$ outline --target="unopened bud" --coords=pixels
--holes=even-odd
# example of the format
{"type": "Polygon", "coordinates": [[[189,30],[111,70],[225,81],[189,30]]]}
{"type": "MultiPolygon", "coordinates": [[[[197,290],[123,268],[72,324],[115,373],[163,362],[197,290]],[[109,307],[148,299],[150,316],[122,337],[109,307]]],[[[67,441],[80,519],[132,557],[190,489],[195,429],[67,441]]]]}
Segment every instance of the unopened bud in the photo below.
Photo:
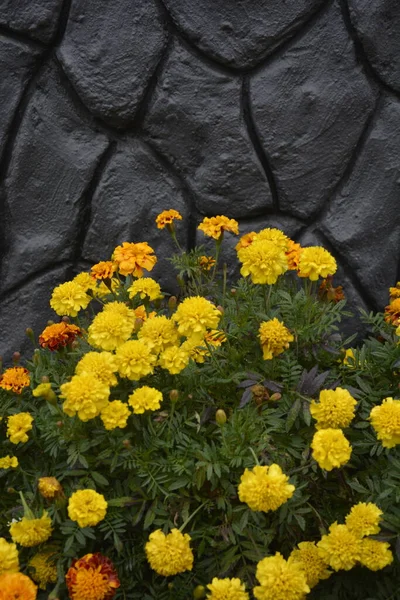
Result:
{"type": "Polygon", "coordinates": [[[43,383],[49,383],[50,381],[49,377],[47,376],[42,376],[41,381],[43,383]]]}
{"type": "Polygon", "coordinates": [[[177,278],[177,282],[180,287],[184,287],[185,283],[183,278],[182,277],[178,275],[177,278]]]}
{"type": "Polygon", "coordinates": [[[194,590],[193,595],[193,599],[196,600],[202,600],[206,595],[206,588],[202,585],[198,585],[194,590]]]}
{"type": "Polygon", "coordinates": [[[47,326],[49,326],[54,325],[54,321],[52,320],[48,320],[47,322],[47,326]]]}
{"type": "Polygon", "coordinates": [[[135,320],[135,324],[134,329],[136,333],[140,330],[143,325],[144,322],[143,319],[138,318],[138,319],[135,320]]]}
{"type": "Polygon", "coordinates": [[[269,400],[273,402],[276,401],[280,400],[282,397],[283,396],[279,393],[275,393],[270,396],[269,400]]]}
{"type": "Polygon", "coordinates": [[[56,423],[57,427],[61,428],[63,425],[64,424],[63,421],[59,420],[61,421],[57,421],[56,423]]]}
{"type": "Polygon", "coordinates": [[[17,493],[15,489],[12,487],[8,487],[7,489],[7,493],[11,494],[16,493],[17,493]]]}
{"type": "Polygon", "coordinates": [[[167,587],[168,587],[169,590],[172,590],[174,588],[174,584],[173,582],[169,582],[167,587]]]}
{"type": "Polygon", "coordinates": [[[61,320],[63,321],[61,322],[68,323],[66,324],[70,323],[70,318],[67,316],[63,316],[61,320]]]}
{"type": "Polygon", "coordinates": [[[227,420],[227,416],[224,410],[222,409],[218,409],[215,416],[217,424],[220,426],[223,426],[226,422],[227,420]]]}
{"type": "Polygon", "coordinates": [[[175,402],[178,400],[179,396],[179,391],[176,389],[172,389],[169,394],[169,399],[170,397],[171,402],[175,402]]]}
{"type": "Polygon", "coordinates": [[[216,307],[217,309],[221,314],[222,315],[223,315],[225,311],[224,312],[224,308],[220,305],[219,305],[216,307]]]}
{"type": "Polygon", "coordinates": [[[40,360],[40,351],[39,349],[35,349],[33,355],[33,361],[36,366],[39,364],[40,360]]]}
{"type": "Polygon", "coordinates": [[[131,444],[130,440],[126,439],[122,441],[122,444],[125,448],[130,449],[132,447],[131,444]]]}
{"type": "Polygon", "coordinates": [[[32,328],[27,328],[25,332],[28,338],[33,342],[35,341],[34,338],[34,333],[32,328]]]}
{"type": "Polygon", "coordinates": [[[76,340],[75,340],[70,343],[70,347],[71,349],[75,349],[79,347],[79,342],[76,340]]]}
{"type": "Polygon", "coordinates": [[[193,395],[192,394],[188,394],[188,399],[191,399],[189,400],[193,399],[193,395]]]}
{"type": "Polygon", "coordinates": [[[176,308],[177,304],[177,300],[176,296],[171,296],[168,301],[168,308],[172,311],[176,308]]]}
{"type": "Polygon", "coordinates": [[[19,363],[21,356],[20,352],[14,352],[12,356],[12,359],[15,364],[19,363]]]}
{"type": "Polygon", "coordinates": [[[236,295],[237,291],[236,289],[232,288],[230,291],[231,295],[234,295],[232,296],[236,295]]]}

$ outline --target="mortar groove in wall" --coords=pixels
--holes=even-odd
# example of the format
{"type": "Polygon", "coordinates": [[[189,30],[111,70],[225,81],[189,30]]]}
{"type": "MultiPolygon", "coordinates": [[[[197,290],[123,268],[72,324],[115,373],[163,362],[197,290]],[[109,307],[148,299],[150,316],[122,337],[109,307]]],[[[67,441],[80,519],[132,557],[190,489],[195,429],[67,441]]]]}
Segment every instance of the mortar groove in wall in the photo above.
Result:
{"type": "Polygon", "coordinates": [[[58,25],[58,29],[56,35],[54,39],[53,47],[59,46],[64,36],[68,22],[71,8],[72,0],[64,0],[60,13],[58,25]]]}
{"type": "Polygon", "coordinates": [[[61,261],[55,262],[27,276],[21,281],[7,289],[3,290],[0,296],[0,305],[6,299],[24,288],[41,276],[52,272],[63,266],[70,265],[70,261],[63,260],[61,261]]]}
{"type": "Polygon", "coordinates": [[[5,37],[16,41],[22,43],[35,49],[42,49],[44,50],[49,46],[39,41],[32,38],[28,35],[11,29],[1,24],[0,25],[0,35],[5,37]]]}

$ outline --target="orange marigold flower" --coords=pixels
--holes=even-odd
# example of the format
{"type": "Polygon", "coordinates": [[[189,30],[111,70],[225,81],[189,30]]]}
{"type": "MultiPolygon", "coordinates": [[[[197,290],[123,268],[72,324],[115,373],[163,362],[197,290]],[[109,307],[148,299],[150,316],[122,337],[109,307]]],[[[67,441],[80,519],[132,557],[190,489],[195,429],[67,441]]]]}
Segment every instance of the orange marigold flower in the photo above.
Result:
{"type": "Polygon", "coordinates": [[[76,337],[82,335],[81,329],[77,326],[72,324],[66,323],[62,321],[62,322],[47,326],[39,336],[39,343],[43,348],[47,348],[52,351],[55,351],[72,343],[76,337]]]}
{"type": "Polygon", "coordinates": [[[23,389],[24,388],[30,386],[30,379],[29,372],[26,368],[22,367],[13,367],[6,369],[0,378],[0,387],[4,389],[12,391],[17,394],[21,394],[23,389]]]}
{"type": "Polygon", "coordinates": [[[236,220],[221,215],[213,217],[209,218],[207,216],[198,227],[205,235],[214,239],[219,240],[222,238],[224,231],[228,231],[237,235],[239,234],[238,223],[236,220]]]}
{"type": "Polygon", "coordinates": [[[216,260],[211,256],[206,256],[204,255],[199,258],[199,265],[202,270],[207,271],[211,270],[211,268],[215,266],[216,260]]]}
{"type": "Polygon", "coordinates": [[[236,252],[242,248],[243,248],[247,247],[252,244],[252,243],[257,236],[256,232],[252,231],[243,235],[240,239],[238,243],[235,247],[236,252]]]}
{"type": "Polygon", "coordinates": [[[41,477],[38,481],[38,490],[41,496],[47,499],[53,500],[53,499],[64,496],[62,486],[58,480],[54,477],[41,477]]]}
{"type": "Polygon", "coordinates": [[[395,298],[389,305],[385,307],[385,320],[387,323],[391,323],[396,326],[400,324],[400,298],[395,298]]]}
{"type": "Polygon", "coordinates": [[[119,273],[126,276],[131,274],[136,277],[143,277],[143,269],[150,271],[152,270],[157,261],[153,248],[151,248],[147,242],[134,243],[124,242],[121,246],[117,246],[114,251],[112,259],[118,264],[119,273]]]}
{"type": "Polygon", "coordinates": [[[329,302],[337,303],[341,300],[345,300],[345,297],[342,286],[334,287],[333,284],[333,277],[329,274],[321,283],[318,291],[318,295],[321,300],[325,300],[329,302]]]}
{"type": "Polygon", "coordinates": [[[400,281],[398,282],[397,282],[395,287],[390,287],[389,289],[390,299],[391,303],[394,299],[400,298],[400,281]]]}
{"type": "Polygon", "coordinates": [[[29,577],[21,573],[5,573],[0,576],[0,600],[36,600],[37,596],[37,587],[29,577]]]}
{"type": "Polygon", "coordinates": [[[99,553],[87,554],[81,558],[73,562],[66,575],[66,583],[71,600],[109,600],[113,598],[117,590],[120,586],[118,575],[113,564],[110,559],[99,553]]]}
{"type": "Polygon", "coordinates": [[[286,255],[288,262],[288,266],[289,270],[298,270],[299,263],[301,251],[302,250],[301,245],[297,243],[290,239],[289,238],[287,248],[286,255]]]}
{"type": "Polygon", "coordinates": [[[157,229],[163,229],[166,227],[173,225],[173,220],[182,220],[182,215],[177,211],[173,209],[169,209],[161,212],[156,219],[157,229]]]}
{"type": "Polygon", "coordinates": [[[116,270],[116,264],[111,261],[101,261],[91,267],[91,276],[95,279],[101,280],[106,279],[111,279],[111,278],[116,270]]]}

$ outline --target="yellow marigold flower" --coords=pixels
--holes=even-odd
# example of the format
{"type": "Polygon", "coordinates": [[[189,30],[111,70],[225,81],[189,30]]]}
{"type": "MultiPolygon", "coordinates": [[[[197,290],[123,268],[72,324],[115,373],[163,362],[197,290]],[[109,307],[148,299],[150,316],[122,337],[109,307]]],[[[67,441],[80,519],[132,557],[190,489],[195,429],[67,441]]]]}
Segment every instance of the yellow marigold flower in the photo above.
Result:
{"type": "Polygon", "coordinates": [[[289,499],[292,497],[295,490],[295,485],[288,484],[289,478],[282,471],[279,465],[273,464],[269,466],[256,466],[251,470],[246,468],[241,477],[241,482],[238,488],[239,498],[241,502],[245,502],[253,511],[260,511],[267,512],[272,510],[276,510],[289,499]]]}
{"type": "Polygon", "coordinates": [[[103,408],[107,405],[109,397],[110,391],[108,386],[91,373],[81,373],[83,374],[73,376],[72,380],[60,386],[61,395],[61,399],[64,399],[63,410],[68,416],[73,417],[76,413],[81,421],[87,421],[98,416],[103,408]]]}
{"type": "Polygon", "coordinates": [[[166,370],[171,374],[178,374],[188,365],[190,357],[189,353],[182,347],[174,346],[170,346],[164,350],[161,354],[159,358],[159,364],[162,368],[166,370]]]}
{"type": "Polygon", "coordinates": [[[353,506],[350,512],[346,517],[346,524],[349,530],[358,537],[362,537],[377,534],[380,530],[379,524],[381,515],[383,514],[377,505],[373,503],[362,503],[362,502],[353,506]]]}
{"type": "Polygon", "coordinates": [[[288,271],[288,262],[284,250],[280,246],[269,240],[256,238],[249,246],[239,249],[238,253],[238,257],[242,265],[240,272],[242,276],[246,277],[250,275],[251,279],[254,284],[275,284],[279,276],[288,271]]]}
{"type": "Polygon", "coordinates": [[[69,323],[61,322],[46,327],[39,337],[39,343],[42,348],[47,348],[52,351],[55,351],[72,343],[77,337],[83,335],[79,327],[69,323]]]}
{"type": "Polygon", "coordinates": [[[238,252],[240,249],[245,248],[252,244],[252,243],[257,236],[257,232],[250,232],[246,234],[245,234],[240,238],[238,243],[236,244],[235,249],[238,252]]]}
{"type": "Polygon", "coordinates": [[[111,560],[99,553],[87,554],[78,560],[74,560],[66,575],[66,582],[70,600],[111,600],[120,586],[120,582],[117,573],[111,560]]]}
{"type": "Polygon", "coordinates": [[[109,386],[113,386],[117,385],[118,381],[115,375],[117,371],[117,363],[114,355],[109,352],[104,351],[102,352],[88,352],[83,356],[76,366],[75,372],[78,376],[84,373],[90,373],[103,383],[109,386]]]}
{"type": "Polygon", "coordinates": [[[287,328],[276,317],[271,320],[262,322],[259,328],[259,337],[263,352],[263,356],[264,360],[269,360],[278,355],[284,352],[284,350],[288,348],[290,343],[295,339],[287,328]]]}
{"type": "Polygon", "coordinates": [[[385,321],[392,324],[396,326],[400,324],[400,298],[395,298],[389,305],[385,307],[385,321]]]}
{"type": "Polygon", "coordinates": [[[30,384],[30,379],[29,372],[26,368],[22,367],[12,367],[5,370],[3,374],[0,377],[0,387],[4,389],[9,390],[17,394],[21,394],[24,387],[28,387],[30,384]]]}
{"type": "Polygon", "coordinates": [[[194,336],[203,337],[208,329],[216,329],[221,317],[220,311],[209,301],[205,297],[195,296],[187,298],[180,303],[172,319],[178,323],[178,330],[180,334],[189,337],[194,336]]]}
{"type": "Polygon", "coordinates": [[[29,414],[31,413],[23,412],[8,417],[7,435],[9,438],[11,443],[15,444],[28,442],[28,437],[27,432],[32,429],[33,417],[29,414]]]}
{"type": "Polygon", "coordinates": [[[116,351],[116,356],[119,374],[131,380],[139,380],[140,378],[153,373],[157,358],[142,340],[130,340],[118,347],[116,351]]]}
{"type": "Polygon", "coordinates": [[[361,542],[360,538],[350,531],[346,525],[338,524],[335,522],[329,528],[330,534],[322,536],[321,540],[317,543],[317,547],[321,550],[324,558],[328,563],[330,567],[336,571],[341,570],[349,570],[353,568],[360,559],[361,553],[361,542]]]}
{"type": "Polygon", "coordinates": [[[119,400],[114,400],[107,405],[102,411],[100,416],[106,430],[112,430],[118,428],[125,428],[127,425],[127,420],[130,414],[130,410],[126,404],[119,400]]]}
{"type": "Polygon", "coordinates": [[[261,585],[254,588],[253,591],[254,595],[257,600],[303,600],[310,589],[306,582],[306,575],[299,565],[293,562],[285,560],[279,552],[273,556],[264,558],[257,564],[256,577],[261,585]]]}
{"type": "Polygon", "coordinates": [[[164,228],[172,225],[174,220],[182,220],[182,216],[177,210],[172,209],[162,211],[157,217],[156,220],[157,228],[160,229],[164,229],[164,228]]]}
{"type": "Polygon", "coordinates": [[[170,346],[175,345],[179,342],[179,335],[174,322],[166,316],[162,315],[146,320],[138,333],[138,338],[144,342],[151,351],[157,354],[161,352],[170,346]]]}
{"type": "Polygon", "coordinates": [[[209,351],[202,341],[197,337],[188,339],[181,345],[181,349],[188,354],[189,358],[202,365],[205,361],[205,357],[210,355],[209,351]]]}
{"type": "Polygon", "coordinates": [[[120,291],[121,283],[118,278],[114,277],[110,279],[111,285],[111,291],[104,281],[98,280],[96,289],[93,291],[93,295],[97,298],[103,299],[108,296],[112,293],[116,294],[120,291]]]}
{"type": "Polygon", "coordinates": [[[236,578],[231,579],[227,578],[221,579],[213,578],[212,583],[207,585],[207,588],[211,591],[207,596],[207,600],[249,600],[249,595],[245,590],[245,586],[240,579],[236,578]]]}
{"type": "Polygon", "coordinates": [[[101,261],[91,267],[91,277],[98,280],[111,279],[113,275],[116,270],[116,265],[111,261],[101,261]]]}
{"type": "Polygon", "coordinates": [[[111,313],[116,314],[122,317],[128,321],[134,324],[136,317],[134,309],[130,309],[124,302],[116,301],[111,301],[113,302],[108,302],[104,305],[102,313],[111,313]]]}
{"type": "Polygon", "coordinates": [[[174,528],[167,536],[159,529],[151,533],[148,541],[145,546],[146,557],[152,569],[160,575],[167,576],[175,575],[182,572],[192,569],[194,557],[190,545],[191,537],[187,534],[182,534],[178,529],[174,528]]]}
{"type": "Polygon", "coordinates": [[[215,266],[216,260],[212,256],[208,256],[202,255],[199,259],[199,264],[200,268],[204,271],[209,271],[215,266]]]}
{"type": "Polygon", "coordinates": [[[289,238],[286,252],[286,256],[288,261],[288,270],[298,270],[300,258],[300,256],[302,249],[301,245],[297,243],[290,239],[289,238]]]}
{"type": "Polygon", "coordinates": [[[400,400],[395,400],[390,397],[383,400],[382,404],[372,408],[369,418],[378,438],[381,442],[383,447],[390,448],[400,444],[400,400]]]}
{"type": "Polygon", "coordinates": [[[18,467],[18,458],[7,455],[7,456],[0,458],[0,469],[3,469],[14,468],[18,467]]]}
{"type": "Polygon", "coordinates": [[[63,489],[61,483],[54,477],[41,477],[38,481],[38,490],[41,496],[47,499],[54,499],[63,496],[63,489]]]}
{"type": "Polygon", "coordinates": [[[51,535],[52,531],[51,520],[46,511],[44,511],[42,517],[38,518],[32,518],[24,517],[19,521],[11,523],[10,528],[10,534],[13,541],[25,547],[32,547],[43,543],[47,541],[51,535]]]}
{"type": "Polygon", "coordinates": [[[5,573],[0,576],[0,600],[9,600],[13,599],[28,600],[36,600],[37,596],[37,586],[33,583],[29,577],[21,573],[5,573]]]}
{"type": "Polygon", "coordinates": [[[319,277],[327,278],[326,277],[335,273],[337,269],[337,264],[335,259],[327,250],[322,247],[316,246],[311,246],[302,249],[299,262],[298,273],[300,277],[308,278],[312,281],[317,281],[319,277]]]}
{"type": "Polygon", "coordinates": [[[349,349],[345,349],[345,354],[343,359],[342,364],[349,368],[355,368],[355,357],[354,350],[351,348],[347,348],[349,349]]]}
{"type": "Polygon", "coordinates": [[[100,349],[108,351],[114,350],[129,339],[134,329],[134,321],[126,318],[115,311],[104,311],[96,315],[88,329],[88,342],[93,346],[100,349]]]}
{"type": "Polygon", "coordinates": [[[45,590],[48,584],[57,582],[56,554],[54,550],[48,549],[35,554],[28,563],[28,568],[32,579],[38,584],[39,588],[45,590]]]}
{"type": "Polygon", "coordinates": [[[162,393],[158,390],[154,388],[147,386],[143,386],[138,388],[129,396],[128,401],[132,408],[135,414],[141,414],[148,410],[158,410],[163,399],[162,393]]]}
{"type": "Polygon", "coordinates": [[[87,295],[85,290],[75,281],[68,281],[68,282],[61,284],[54,289],[51,297],[50,304],[51,308],[60,316],[68,315],[69,316],[76,317],[79,311],[83,309],[86,309],[91,299],[89,295],[87,295]]]}
{"type": "Polygon", "coordinates": [[[80,528],[94,526],[104,519],[106,514],[108,505],[103,495],[91,489],[75,491],[71,496],[68,503],[68,515],[70,519],[77,522],[80,528]]]}
{"type": "Polygon", "coordinates": [[[137,294],[142,299],[148,298],[151,302],[152,301],[162,298],[163,296],[160,285],[152,278],[141,278],[134,281],[127,291],[129,292],[129,297],[134,298],[137,294]]]}
{"type": "Polygon", "coordinates": [[[226,342],[227,338],[224,332],[220,330],[214,329],[216,330],[211,330],[206,333],[204,337],[204,341],[209,345],[215,347],[219,347],[223,344],[222,343],[226,342]]]}
{"type": "Polygon", "coordinates": [[[0,538],[0,575],[7,573],[13,573],[19,571],[19,556],[16,545],[12,543],[7,542],[5,538],[0,538]]]}
{"type": "Polygon", "coordinates": [[[310,413],[317,422],[316,429],[325,429],[329,428],[338,429],[344,428],[349,426],[355,414],[356,401],[346,389],[338,387],[334,390],[321,390],[319,397],[319,403],[313,400],[310,405],[310,413]]]}
{"type": "Polygon", "coordinates": [[[266,240],[271,242],[286,252],[288,249],[289,242],[289,238],[280,230],[276,228],[266,228],[259,231],[256,236],[256,240],[266,240]]]}
{"type": "Polygon", "coordinates": [[[325,560],[323,551],[316,546],[315,542],[302,542],[298,544],[298,548],[293,550],[290,555],[289,560],[292,564],[298,564],[305,574],[306,575],[307,585],[311,588],[315,587],[319,581],[329,578],[332,573],[328,568],[328,562],[325,560]]]}
{"type": "Polygon", "coordinates": [[[352,450],[349,442],[340,429],[327,428],[316,432],[311,443],[312,455],[320,467],[328,471],[346,464],[350,459],[352,450]]]}
{"type": "Polygon", "coordinates": [[[395,287],[390,287],[389,290],[390,297],[390,301],[392,301],[398,298],[400,298],[400,281],[398,282],[397,282],[395,287]]]}
{"type": "Polygon", "coordinates": [[[220,240],[222,237],[225,231],[227,231],[237,235],[239,234],[238,223],[236,220],[220,215],[221,216],[210,217],[212,218],[205,217],[202,222],[198,227],[198,230],[201,230],[206,236],[211,237],[216,240],[220,240]]]}
{"type": "Polygon", "coordinates": [[[55,404],[57,397],[55,393],[52,389],[52,387],[50,383],[41,383],[32,391],[32,395],[35,397],[41,397],[43,398],[47,401],[51,403],[55,404]]]}
{"type": "Polygon", "coordinates": [[[390,543],[378,541],[370,538],[361,539],[361,548],[360,561],[361,565],[373,571],[381,570],[393,562],[393,555],[390,549],[390,543]]]}
{"type": "Polygon", "coordinates": [[[134,243],[124,242],[121,246],[117,246],[114,251],[112,259],[118,264],[119,273],[126,276],[131,274],[136,277],[143,277],[143,269],[150,271],[152,270],[157,261],[153,248],[151,248],[147,242],[134,243]]]}
{"type": "Polygon", "coordinates": [[[94,289],[95,291],[96,285],[97,285],[95,280],[89,273],[85,272],[81,272],[74,277],[72,281],[78,284],[86,292],[89,290],[93,291],[94,289]]]}

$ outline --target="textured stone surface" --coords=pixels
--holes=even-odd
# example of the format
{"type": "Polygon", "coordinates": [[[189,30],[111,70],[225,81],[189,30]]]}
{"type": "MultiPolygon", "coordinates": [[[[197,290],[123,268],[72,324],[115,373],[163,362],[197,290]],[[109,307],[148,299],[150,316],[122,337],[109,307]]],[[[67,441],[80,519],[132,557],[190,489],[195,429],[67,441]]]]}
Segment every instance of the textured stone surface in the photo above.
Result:
{"type": "Polygon", "coordinates": [[[6,237],[6,249],[1,276],[1,287],[2,291],[22,282],[25,277],[56,262],[74,257],[76,239],[85,191],[89,185],[100,156],[107,146],[106,137],[95,133],[76,111],[58,79],[56,70],[50,67],[44,70],[23,118],[17,137],[5,184],[6,214],[2,224],[6,237]]]}
{"type": "Polygon", "coordinates": [[[367,292],[375,301],[378,307],[384,306],[388,300],[387,288],[395,282],[400,252],[400,213],[399,209],[400,187],[400,102],[387,97],[380,107],[374,123],[348,180],[332,201],[328,211],[323,220],[322,228],[332,240],[334,244],[346,258],[367,292]]]}
{"type": "Polygon", "coordinates": [[[66,72],[85,104],[98,116],[118,127],[129,125],[132,120],[164,48],[166,41],[166,32],[154,0],[136,1],[132,6],[132,0],[117,0],[110,2],[95,0],[76,0],[72,3],[70,16],[63,41],[58,51],[58,55],[66,72]]]}
{"type": "Polygon", "coordinates": [[[400,92],[400,3],[396,0],[348,0],[351,19],[369,62],[384,82],[400,92]]]}
{"type": "Polygon", "coordinates": [[[201,213],[219,214],[228,211],[232,217],[258,215],[273,204],[267,180],[250,141],[241,110],[241,84],[240,80],[213,70],[183,48],[179,43],[175,43],[159,81],[144,124],[145,131],[154,144],[184,176],[196,196],[196,204],[201,213]]]}
{"type": "Polygon", "coordinates": [[[167,172],[146,145],[136,140],[119,143],[105,169],[94,194],[91,208],[92,218],[83,248],[83,258],[93,263],[109,258],[115,246],[125,241],[149,241],[155,250],[159,260],[151,274],[164,285],[171,282],[171,266],[167,259],[173,253],[173,243],[167,230],[157,230],[154,219],[164,209],[174,208],[182,214],[184,220],[177,223],[176,228],[179,241],[185,248],[187,240],[188,209],[178,181],[167,172]]]}
{"type": "Polygon", "coordinates": [[[310,31],[251,79],[251,100],[255,122],[275,176],[281,208],[303,218],[311,215],[321,207],[341,177],[353,153],[375,101],[374,93],[356,61],[351,41],[342,19],[338,6],[335,2],[331,9],[321,17],[310,31]]]}
{"type": "Polygon", "coordinates": [[[12,30],[26,34],[33,38],[46,43],[50,41],[55,34],[58,26],[58,21],[63,3],[63,0],[1,0],[0,7],[0,24],[8,27],[12,30]]]}
{"type": "Polygon", "coordinates": [[[0,95],[1,99],[0,110],[0,157],[2,154],[7,136],[14,114],[25,88],[29,81],[31,73],[35,66],[40,55],[40,51],[20,42],[0,36],[0,95]]]}
{"type": "Polygon", "coordinates": [[[243,0],[235,2],[224,0],[198,0],[194,2],[186,0],[163,0],[177,26],[202,50],[218,61],[236,67],[252,67],[264,58],[278,45],[308,20],[314,11],[324,4],[323,0],[296,0],[296,2],[285,2],[283,6],[275,0],[243,0]]]}

